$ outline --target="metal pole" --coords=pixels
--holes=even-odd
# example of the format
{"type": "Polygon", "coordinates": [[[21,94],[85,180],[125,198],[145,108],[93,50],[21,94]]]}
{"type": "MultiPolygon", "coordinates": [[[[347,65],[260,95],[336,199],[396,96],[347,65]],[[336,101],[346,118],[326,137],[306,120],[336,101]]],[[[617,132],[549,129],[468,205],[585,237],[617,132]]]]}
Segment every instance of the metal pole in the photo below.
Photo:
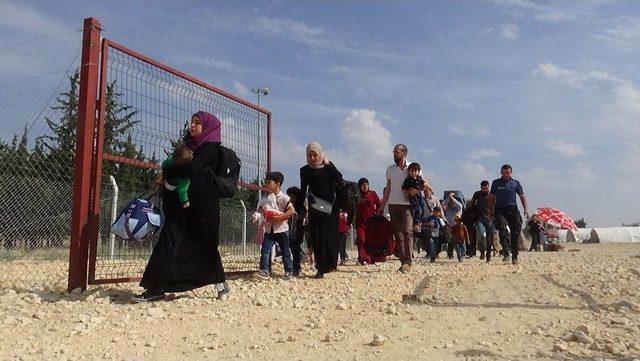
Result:
{"type": "Polygon", "coordinates": [[[246,251],[247,233],[247,210],[243,200],[240,200],[240,203],[243,209],[243,220],[242,239],[243,251],[243,255],[246,255],[246,251]]]}
{"type": "Polygon", "coordinates": [[[94,150],[96,103],[98,91],[99,76],[98,66],[100,59],[100,43],[101,23],[95,18],[85,18],[84,22],[82,54],[80,68],[78,119],[76,133],[76,145],[74,161],[73,196],[70,238],[68,283],[67,291],[71,292],[76,289],[86,290],[88,281],[87,265],[88,267],[90,230],[89,223],[89,213],[91,201],[91,182],[92,158],[94,150]]]}
{"type": "MultiPolygon", "coordinates": [[[[110,180],[113,190],[112,204],[111,215],[111,224],[115,223],[117,214],[118,199],[119,189],[116,181],[112,174],[109,176],[110,180]]],[[[115,234],[110,233],[110,259],[113,260],[115,251],[115,234]]]]}

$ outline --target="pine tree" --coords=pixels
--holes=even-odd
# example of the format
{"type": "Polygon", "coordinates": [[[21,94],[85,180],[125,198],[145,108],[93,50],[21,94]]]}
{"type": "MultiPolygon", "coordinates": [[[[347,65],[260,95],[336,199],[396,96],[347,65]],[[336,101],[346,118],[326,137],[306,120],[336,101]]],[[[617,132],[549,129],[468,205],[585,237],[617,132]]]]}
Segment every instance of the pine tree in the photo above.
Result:
{"type": "Polygon", "coordinates": [[[56,99],[57,104],[50,109],[62,112],[61,117],[57,122],[45,116],[45,122],[54,135],[45,135],[38,137],[44,147],[48,151],[47,158],[47,162],[51,171],[56,173],[49,175],[56,178],[68,179],[72,176],[73,170],[73,163],[76,140],[76,131],[78,119],[79,105],[79,72],[76,71],[73,75],[69,76],[69,91],[60,94],[56,99]]]}

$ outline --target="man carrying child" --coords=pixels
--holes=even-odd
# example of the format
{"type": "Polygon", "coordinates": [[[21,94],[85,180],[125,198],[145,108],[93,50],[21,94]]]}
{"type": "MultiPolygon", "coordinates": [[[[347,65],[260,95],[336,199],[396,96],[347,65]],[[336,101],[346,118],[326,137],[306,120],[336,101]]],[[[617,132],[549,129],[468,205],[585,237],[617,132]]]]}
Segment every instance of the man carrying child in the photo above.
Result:
{"type": "Polygon", "coordinates": [[[408,165],[408,174],[403,183],[402,189],[405,200],[408,200],[413,210],[413,232],[420,232],[420,228],[423,220],[429,216],[426,212],[427,206],[424,198],[423,198],[421,193],[424,189],[424,185],[425,183],[420,174],[421,169],[420,164],[414,162],[408,165]]]}

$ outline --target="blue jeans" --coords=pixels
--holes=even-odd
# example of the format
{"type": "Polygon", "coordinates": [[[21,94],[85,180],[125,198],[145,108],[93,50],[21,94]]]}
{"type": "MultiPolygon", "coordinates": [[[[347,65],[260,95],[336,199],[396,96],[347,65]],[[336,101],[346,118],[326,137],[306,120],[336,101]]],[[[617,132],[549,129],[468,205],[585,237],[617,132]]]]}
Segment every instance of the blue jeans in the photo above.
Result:
{"type": "Polygon", "coordinates": [[[458,242],[456,245],[456,250],[457,256],[459,261],[462,261],[466,253],[466,244],[463,242],[458,242]]]}
{"type": "Polygon", "coordinates": [[[434,262],[437,256],[441,251],[442,244],[441,241],[441,236],[437,236],[433,237],[433,236],[429,238],[428,243],[428,251],[431,262],[434,262]]]}
{"type": "Polygon", "coordinates": [[[278,243],[281,249],[285,272],[292,272],[292,266],[291,251],[289,245],[289,238],[287,232],[283,232],[281,233],[265,233],[265,234],[261,248],[260,269],[265,272],[269,273],[269,266],[271,251],[274,243],[278,243]]]}
{"type": "Polygon", "coordinates": [[[413,209],[413,224],[418,225],[422,223],[422,220],[428,217],[427,213],[427,207],[425,199],[419,194],[409,197],[409,201],[413,209]]]}
{"type": "Polygon", "coordinates": [[[476,223],[476,235],[477,243],[482,256],[486,252],[490,252],[492,248],[493,236],[494,230],[492,222],[486,219],[479,219],[476,223]],[[486,231],[486,236],[484,235],[486,231]]]}

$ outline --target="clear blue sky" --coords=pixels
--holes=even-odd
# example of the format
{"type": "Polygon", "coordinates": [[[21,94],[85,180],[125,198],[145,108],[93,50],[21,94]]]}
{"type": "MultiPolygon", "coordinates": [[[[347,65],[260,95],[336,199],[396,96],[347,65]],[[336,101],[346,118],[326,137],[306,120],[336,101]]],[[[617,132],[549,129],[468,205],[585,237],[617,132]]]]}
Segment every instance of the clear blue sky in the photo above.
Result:
{"type": "Polygon", "coordinates": [[[99,18],[108,37],[249,100],[256,101],[249,88],[268,84],[273,90],[262,104],[274,113],[274,169],[284,170],[286,186],[298,184],[298,169],[304,162],[304,147],[309,140],[321,141],[331,158],[350,180],[366,176],[379,192],[384,182],[384,168],[392,162],[392,146],[397,143],[407,143],[411,160],[420,162],[440,195],[443,189],[462,189],[469,197],[483,179],[498,178],[501,163],[511,163],[529,198],[531,210],[539,206],[554,206],[577,218],[584,217],[589,225],[607,226],[640,221],[640,72],[640,1],[581,1],[541,2],[521,0],[453,1],[290,2],[286,1],[99,1],[0,1],[0,84],[16,84],[35,77],[55,84],[78,52],[82,19],[91,16],[99,18]]]}

